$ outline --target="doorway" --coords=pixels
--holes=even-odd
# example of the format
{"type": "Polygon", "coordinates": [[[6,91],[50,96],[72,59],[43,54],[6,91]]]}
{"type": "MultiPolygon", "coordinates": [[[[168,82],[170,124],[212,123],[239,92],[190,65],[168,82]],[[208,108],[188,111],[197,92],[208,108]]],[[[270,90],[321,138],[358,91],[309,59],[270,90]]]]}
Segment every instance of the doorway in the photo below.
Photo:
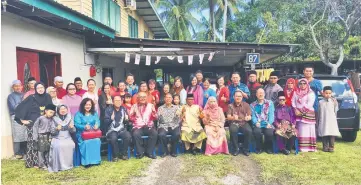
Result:
{"type": "MultiPolygon", "coordinates": [[[[53,86],[54,82],[54,76],[61,76],[62,72],[61,67],[61,59],[60,54],[28,49],[21,48],[17,48],[17,73],[18,79],[22,81],[25,85],[30,77],[34,77],[38,81],[43,82],[46,87],[53,86]]],[[[25,86],[25,91],[28,91],[27,86],[25,86]]]]}

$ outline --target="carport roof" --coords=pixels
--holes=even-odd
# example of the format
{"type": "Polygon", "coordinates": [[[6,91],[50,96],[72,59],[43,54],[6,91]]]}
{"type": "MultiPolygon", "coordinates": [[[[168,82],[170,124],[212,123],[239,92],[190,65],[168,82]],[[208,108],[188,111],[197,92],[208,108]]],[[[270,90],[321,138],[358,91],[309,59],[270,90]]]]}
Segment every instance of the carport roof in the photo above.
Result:
{"type": "Polygon", "coordinates": [[[87,43],[89,44],[88,52],[98,54],[104,54],[124,60],[126,52],[131,54],[131,63],[134,63],[135,54],[141,54],[141,59],[140,64],[145,65],[145,56],[148,55],[152,56],[152,66],[157,56],[161,56],[161,59],[157,66],[183,66],[188,65],[188,55],[194,55],[192,65],[200,65],[199,60],[199,54],[205,54],[202,65],[207,66],[235,66],[244,64],[247,53],[260,53],[261,63],[275,58],[279,56],[293,51],[298,45],[294,44],[264,44],[232,42],[211,42],[189,41],[161,40],[143,39],[119,37],[116,37],[110,42],[98,40],[99,41],[93,40],[87,43]],[[183,56],[184,63],[178,63],[177,58],[173,60],[168,59],[166,56],[183,56]],[[209,53],[216,52],[212,60],[208,62],[209,53]]]}

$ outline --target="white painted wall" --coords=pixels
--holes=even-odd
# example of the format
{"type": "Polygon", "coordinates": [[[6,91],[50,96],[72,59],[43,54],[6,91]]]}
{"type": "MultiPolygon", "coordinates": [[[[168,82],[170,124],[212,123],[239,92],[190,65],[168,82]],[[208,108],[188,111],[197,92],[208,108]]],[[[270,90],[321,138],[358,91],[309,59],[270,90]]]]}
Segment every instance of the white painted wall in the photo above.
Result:
{"type": "MultiPolygon", "coordinates": [[[[86,80],[89,79],[89,66],[83,66],[84,62],[84,39],[80,36],[76,35],[28,20],[9,13],[2,13],[1,18],[1,82],[2,86],[1,91],[1,133],[2,143],[1,158],[6,158],[13,155],[13,150],[11,132],[11,126],[7,106],[7,97],[10,92],[10,85],[13,80],[17,78],[16,51],[16,47],[20,47],[57,53],[61,53],[62,71],[65,84],[72,82],[74,78],[78,76],[82,78],[85,87],[86,80]]],[[[101,84],[101,74],[99,74],[94,78],[97,82],[97,84],[101,84]]]]}

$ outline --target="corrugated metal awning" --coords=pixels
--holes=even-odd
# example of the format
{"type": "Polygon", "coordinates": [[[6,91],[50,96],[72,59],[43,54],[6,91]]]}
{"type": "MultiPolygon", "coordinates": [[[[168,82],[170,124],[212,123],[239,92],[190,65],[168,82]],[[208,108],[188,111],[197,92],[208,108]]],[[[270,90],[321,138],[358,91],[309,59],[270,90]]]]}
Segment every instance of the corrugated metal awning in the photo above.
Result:
{"type": "Polygon", "coordinates": [[[142,16],[145,22],[152,31],[154,34],[154,38],[159,39],[166,38],[170,38],[169,34],[167,31],[153,5],[150,1],[151,0],[136,0],[136,6],[137,10],[136,10],[138,15],[142,16]]]}

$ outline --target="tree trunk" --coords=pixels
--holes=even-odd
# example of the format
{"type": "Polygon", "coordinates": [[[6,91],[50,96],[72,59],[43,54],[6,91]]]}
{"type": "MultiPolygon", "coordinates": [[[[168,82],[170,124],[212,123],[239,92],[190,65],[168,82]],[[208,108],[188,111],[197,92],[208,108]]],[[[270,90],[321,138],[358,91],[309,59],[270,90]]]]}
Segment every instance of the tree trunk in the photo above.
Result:
{"type": "Polygon", "coordinates": [[[226,40],[226,36],[227,18],[228,4],[228,0],[224,0],[224,7],[223,22],[223,37],[222,41],[225,42],[226,40]]]}
{"type": "Polygon", "coordinates": [[[336,65],[332,65],[331,68],[331,75],[336,76],[338,75],[338,66],[336,65]]]}
{"type": "Polygon", "coordinates": [[[215,22],[214,18],[215,20],[214,13],[214,7],[213,0],[208,0],[209,4],[209,10],[210,16],[209,14],[210,21],[211,37],[211,41],[215,41],[215,22]]]}

